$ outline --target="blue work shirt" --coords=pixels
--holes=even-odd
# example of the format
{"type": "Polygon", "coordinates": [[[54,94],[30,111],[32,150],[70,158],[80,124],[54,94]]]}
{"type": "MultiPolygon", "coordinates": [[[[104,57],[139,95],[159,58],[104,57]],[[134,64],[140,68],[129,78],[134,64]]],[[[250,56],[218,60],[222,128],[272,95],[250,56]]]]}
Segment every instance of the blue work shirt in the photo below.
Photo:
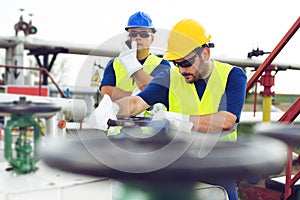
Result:
{"type": "MultiPolygon", "coordinates": [[[[237,116],[237,122],[239,122],[240,117],[244,103],[245,99],[245,95],[247,78],[243,70],[237,67],[233,67],[229,74],[226,87],[219,106],[219,111],[227,111],[237,116]]],[[[169,109],[169,100],[168,100],[170,80],[170,70],[165,70],[155,77],[153,79],[149,84],[143,91],[138,94],[147,104],[151,106],[157,103],[163,103],[169,109]]],[[[208,79],[200,79],[194,83],[198,94],[200,101],[202,97],[205,90],[208,79]]]]}

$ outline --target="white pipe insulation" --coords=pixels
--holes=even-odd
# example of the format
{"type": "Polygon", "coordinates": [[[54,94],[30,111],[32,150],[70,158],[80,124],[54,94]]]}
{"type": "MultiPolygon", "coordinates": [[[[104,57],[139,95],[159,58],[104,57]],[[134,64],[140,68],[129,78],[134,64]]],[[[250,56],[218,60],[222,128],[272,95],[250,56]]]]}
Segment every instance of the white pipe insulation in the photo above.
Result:
{"type": "MultiPolygon", "coordinates": [[[[64,116],[64,120],[69,120],[73,119],[75,121],[80,121],[84,119],[86,115],[87,111],[87,107],[85,101],[80,99],[70,99],[54,97],[34,96],[29,95],[11,94],[0,94],[0,103],[3,102],[7,102],[18,101],[21,97],[25,96],[27,101],[30,101],[38,103],[52,103],[57,106],[61,107],[61,111],[60,111],[64,116]]],[[[36,116],[42,118],[47,118],[51,117],[57,113],[37,113],[36,116]]]]}

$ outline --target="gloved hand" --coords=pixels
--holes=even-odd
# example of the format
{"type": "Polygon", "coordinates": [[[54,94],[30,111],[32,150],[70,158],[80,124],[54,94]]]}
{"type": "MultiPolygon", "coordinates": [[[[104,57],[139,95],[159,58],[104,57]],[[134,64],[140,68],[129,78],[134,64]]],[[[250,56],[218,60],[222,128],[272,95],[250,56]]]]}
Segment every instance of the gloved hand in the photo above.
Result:
{"type": "Polygon", "coordinates": [[[131,96],[135,96],[141,92],[141,91],[138,86],[132,91],[131,96]]]}
{"type": "Polygon", "coordinates": [[[152,119],[153,120],[161,120],[166,119],[169,121],[170,125],[169,129],[177,130],[183,132],[190,132],[193,126],[193,123],[189,121],[189,115],[182,114],[173,112],[169,112],[162,110],[161,110],[155,114],[152,119]]]}
{"type": "Polygon", "coordinates": [[[164,104],[160,103],[157,103],[155,104],[148,110],[147,111],[149,114],[154,116],[155,114],[162,110],[162,112],[165,108],[164,104]]]}
{"type": "Polygon", "coordinates": [[[108,128],[107,121],[110,119],[116,120],[117,118],[116,116],[119,111],[119,109],[118,105],[112,102],[110,98],[107,94],[105,94],[97,108],[94,110],[88,119],[86,123],[88,123],[92,128],[106,131],[108,128]]]}
{"type": "Polygon", "coordinates": [[[120,54],[118,58],[121,63],[126,69],[127,72],[130,78],[132,75],[132,74],[141,69],[142,69],[142,66],[136,57],[137,45],[136,41],[132,41],[132,49],[131,49],[127,46],[125,42],[122,42],[122,49],[120,54]]]}

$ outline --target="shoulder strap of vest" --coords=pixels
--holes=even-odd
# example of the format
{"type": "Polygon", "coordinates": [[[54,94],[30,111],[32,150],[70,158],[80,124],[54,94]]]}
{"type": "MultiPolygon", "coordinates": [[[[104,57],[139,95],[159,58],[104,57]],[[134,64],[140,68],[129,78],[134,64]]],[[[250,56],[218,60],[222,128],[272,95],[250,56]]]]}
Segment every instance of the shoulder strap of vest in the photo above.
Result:
{"type": "Polygon", "coordinates": [[[147,74],[151,74],[154,69],[161,63],[163,59],[155,55],[151,54],[150,54],[145,61],[143,65],[143,69],[147,74]]]}

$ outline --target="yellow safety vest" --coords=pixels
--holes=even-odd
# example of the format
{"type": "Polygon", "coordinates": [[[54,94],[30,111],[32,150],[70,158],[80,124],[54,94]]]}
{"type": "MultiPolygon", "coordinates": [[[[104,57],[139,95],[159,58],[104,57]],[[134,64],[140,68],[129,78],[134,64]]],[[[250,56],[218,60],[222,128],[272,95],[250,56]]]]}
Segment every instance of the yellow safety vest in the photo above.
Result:
{"type": "MultiPolygon", "coordinates": [[[[184,77],[179,73],[178,68],[172,68],[170,74],[169,104],[169,111],[183,114],[192,115],[205,115],[214,113],[218,112],[218,108],[225,90],[229,73],[233,67],[229,64],[223,63],[217,61],[213,61],[215,66],[209,79],[201,100],[199,98],[195,85],[186,83],[184,77]]],[[[231,141],[237,141],[237,134],[236,129],[230,133],[226,135],[221,138],[222,140],[231,141]]]]}
{"type": "MultiPolygon", "coordinates": [[[[128,92],[132,92],[137,86],[136,84],[131,77],[129,77],[125,67],[122,65],[118,59],[119,58],[115,58],[113,63],[113,67],[115,72],[116,80],[116,87],[128,92]]],[[[157,55],[150,54],[145,61],[143,65],[143,70],[148,74],[149,74],[161,63],[162,59],[162,58],[155,56],[157,55]]]]}

